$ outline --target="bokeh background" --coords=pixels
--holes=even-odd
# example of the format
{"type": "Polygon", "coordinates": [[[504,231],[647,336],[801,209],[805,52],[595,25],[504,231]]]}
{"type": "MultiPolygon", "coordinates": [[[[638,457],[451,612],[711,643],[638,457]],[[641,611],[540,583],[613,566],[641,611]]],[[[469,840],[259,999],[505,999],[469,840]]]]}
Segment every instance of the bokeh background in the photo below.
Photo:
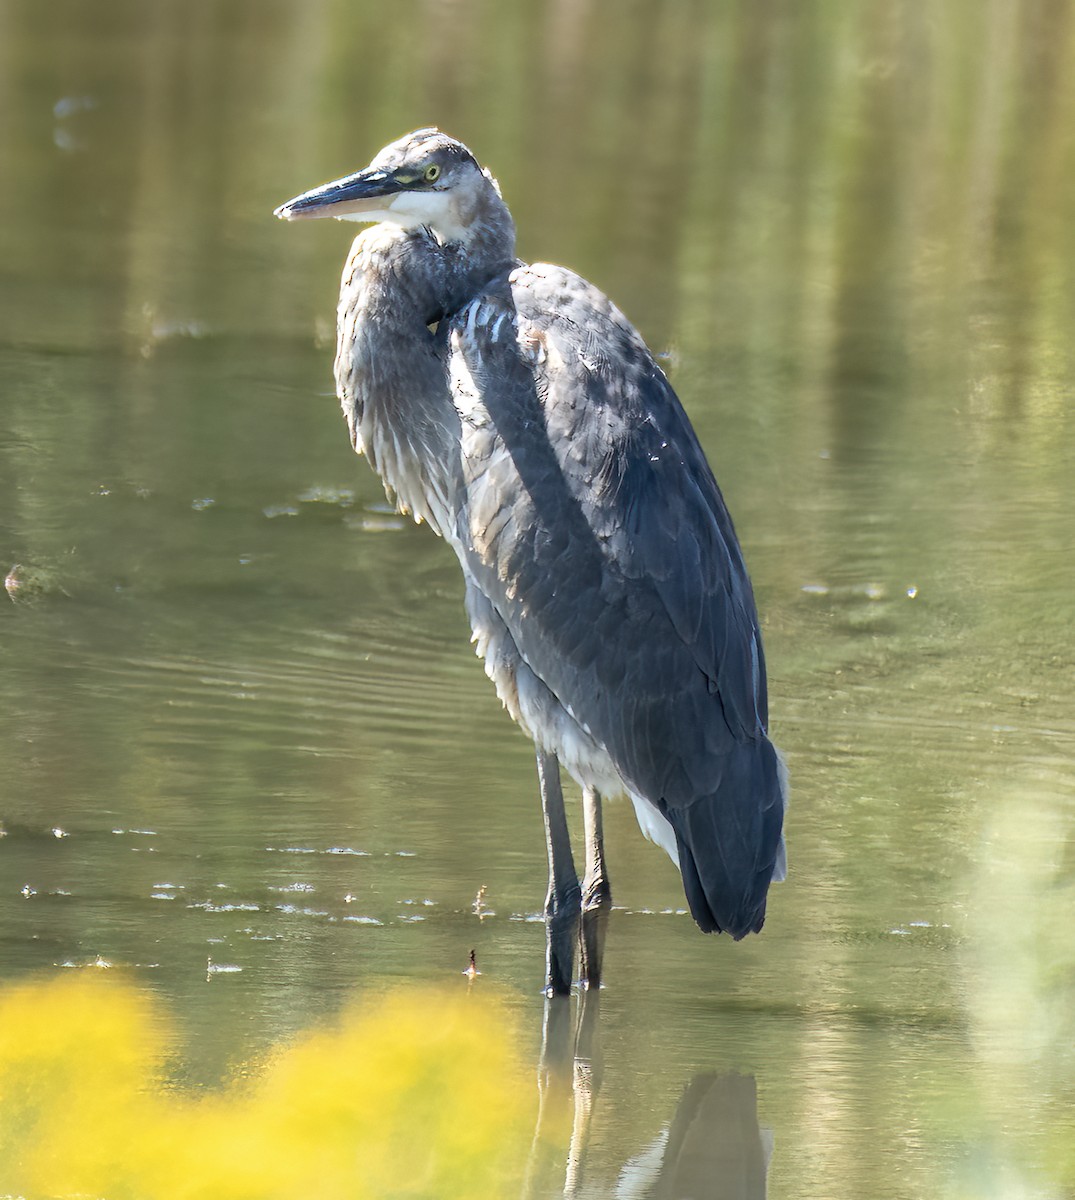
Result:
{"type": "MultiPolygon", "coordinates": [[[[538,0],[534,2],[309,0],[0,0],[0,574],[0,977],[12,983],[120,967],[182,1030],[169,1085],[211,1093],[237,1069],[344,1007],[401,985],[461,989],[470,949],[508,1016],[528,1078],[540,1052],[544,847],[529,744],[501,711],[470,648],[454,556],[427,531],[393,515],[372,472],[351,453],[330,380],[336,287],[353,226],[274,222],[271,208],[300,191],[356,168],[405,130],[433,123],[467,142],[498,177],[518,224],[520,255],[570,265],[610,293],[660,356],[699,431],[737,523],[756,588],[769,658],[772,731],[792,770],[788,882],[773,890],[765,933],[739,945],[696,933],[673,870],[619,804],[606,817],[614,898],[596,1053],[601,1066],[576,1194],[679,1195],[659,1172],[680,1100],[713,1072],[751,1081],[750,1116],[763,1135],[772,1197],[1059,1197],[1075,1195],[1075,486],[1075,8],[1069,0],[538,0]]],[[[760,1195],[754,1182],[714,1183],[713,1195],[760,1195]]]]}

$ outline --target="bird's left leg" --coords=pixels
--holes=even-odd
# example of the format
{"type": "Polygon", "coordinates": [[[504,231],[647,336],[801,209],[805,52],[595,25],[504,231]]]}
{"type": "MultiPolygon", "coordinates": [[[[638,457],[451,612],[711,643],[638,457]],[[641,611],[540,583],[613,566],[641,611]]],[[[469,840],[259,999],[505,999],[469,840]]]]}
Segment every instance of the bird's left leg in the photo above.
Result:
{"type": "Polygon", "coordinates": [[[583,796],[586,866],[582,892],[581,957],[581,981],[586,988],[600,987],[604,943],[611,903],[611,891],[604,858],[601,795],[592,787],[585,787],[583,796]]]}
{"type": "Polygon", "coordinates": [[[569,994],[571,987],[580,908],[580,890],[572,853],[560,779],[559,764],[556,755],[537,749],[537,764],[546,836],[549,866],[549,887],[545,907],[547,946],[545,992],[548,996],[569,994]]]}

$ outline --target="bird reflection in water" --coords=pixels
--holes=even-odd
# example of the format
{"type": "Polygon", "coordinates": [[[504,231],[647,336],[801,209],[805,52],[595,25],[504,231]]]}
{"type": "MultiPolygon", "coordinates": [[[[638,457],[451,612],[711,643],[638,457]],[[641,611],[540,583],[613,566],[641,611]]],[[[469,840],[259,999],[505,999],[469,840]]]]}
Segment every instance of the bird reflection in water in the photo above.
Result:
{"type": "Polygon", "coordinates": [[[573,1024],[570,1001],[560,996],[546,999],[538,1075],[539,1111],[522,1196],[528,1200],[559,1194],[574,1200],[585,1195],[609,1195],[624,1200],[765,1200],[773,1140],[771,1131],[759,1125],[755,1079],[738,1073],[708,1072],[698,1074],[688,1083],[672,1118],[647,1147],[622,1165],[612,1193],[595,1190],[586,1168],[591,1155],[590,1134],[602,1076],[602,1061],[599,1045],[599,992],[587,989],[579,994],[577,1020],[573,1024]],[[554,1134],[563,1125],[565,1114],[570,1114],[571,1131],[565,1166],[561,1139],[554,1134]]]}
{"type": "Polygon", "coordinates": [[[703,1197],[709,1200],[764,1200],[767,1193],[767,1173],[772,1150],[772,1133],[758,1126],[755,1079],[734,1074],[700,1074],[692,1079],[678,1105],[671,1123],[644,1153],[623,1166],[615,1195],[619,1198],[646,1197],[650,1200],[684,1200],[703,1197]]]}

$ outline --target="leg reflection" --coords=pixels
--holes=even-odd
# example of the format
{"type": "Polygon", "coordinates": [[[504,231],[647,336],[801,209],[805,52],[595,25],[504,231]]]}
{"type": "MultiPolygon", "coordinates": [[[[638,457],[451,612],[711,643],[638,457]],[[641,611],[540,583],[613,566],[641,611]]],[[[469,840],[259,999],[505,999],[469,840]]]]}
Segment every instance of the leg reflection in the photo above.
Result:
{"type": "Polygon", "coordinates": [[[578,1014],[572,1068],[572,1093],[574,1104],[574,1113],[564,1186],[564,1197],[576,1197],[582,1184],[585,1155],[589,1141],[594,1102],[600,1086],[601,1068],[598,1031],[600,992],[595,988],[586,987],[579,993],[578,1014]]]}
{"type": "Polygon", "coordinates": [[[570,996],[546,993],[543,1012],[541,1048],[537,1074],[538,1096],[538,1112],[534,1135],[527,1163],[522,1197],[526,1200],[555,1194],[553,1180],[558,1178],[563,1169],[561,1130],[572,1099],[572,1066],[574,1035],[570,996]]]}
{"type": "Polygon", "coordinates": [[[538,1068],[539,1105],[536,1126],[527,1166],[523,1196],[527,1198],[545,1197],[561,1192],[564,1197],[575,1197],[581,1184],[593,1107],[600,1080],[598,1037],[599,992],[582,990],[573,1011],[570,996],[547,995],[544,1003],[541,1051],[538,1068]],[[571,1121],[566,1167],[563,1155],[567,1121],[571,1121]]]}

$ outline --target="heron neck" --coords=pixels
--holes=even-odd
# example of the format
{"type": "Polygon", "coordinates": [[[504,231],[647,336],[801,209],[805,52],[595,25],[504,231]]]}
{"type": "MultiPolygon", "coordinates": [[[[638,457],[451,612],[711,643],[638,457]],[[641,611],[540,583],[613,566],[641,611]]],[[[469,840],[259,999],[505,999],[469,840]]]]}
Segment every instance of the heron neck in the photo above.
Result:
{"type": "Polygon", "coordinates": [[[402,510],[426,521],[439,532],[445,531],[459,458],[451,450],[458,442],[458,418],[450,396],[445,367],[429,324],[445,316],[445,296],[450,287],[445,250],[424,230],[405,231],[396,226],[376,225],[356,238],[343,272],[338,317],[338,340],[335,367],[337,390],[356,451],[365,453],[402,510]]]}
{"type": "Polygon", "coordinates": [[[515,265],[515,227],[510,212],[501,197],[495,181],[488,177],[488,183],[473,198],[465,234],[462,239],[445,243],[445,268],[443,300],[443,315],[450,314],[465,306],[494,278],[515,265]]]}

